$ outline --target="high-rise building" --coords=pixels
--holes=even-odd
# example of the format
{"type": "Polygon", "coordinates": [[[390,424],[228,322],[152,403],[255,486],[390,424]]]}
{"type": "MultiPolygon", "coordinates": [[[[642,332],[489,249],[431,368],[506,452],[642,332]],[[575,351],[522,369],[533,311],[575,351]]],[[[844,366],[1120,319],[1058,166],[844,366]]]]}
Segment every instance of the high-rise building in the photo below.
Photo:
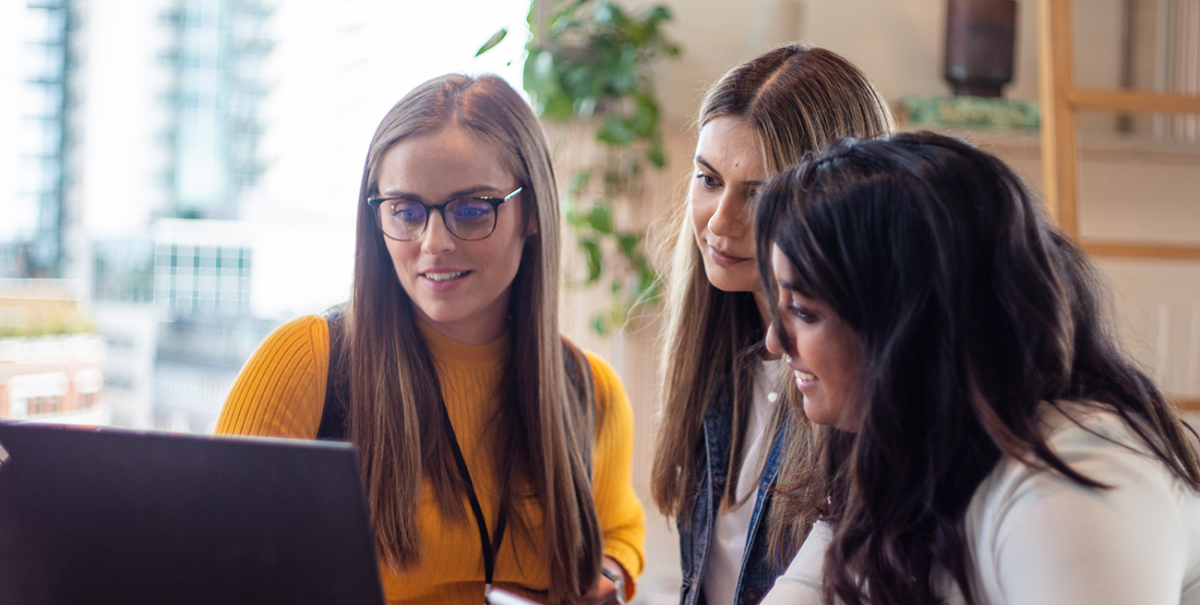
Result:
{"type": "Polygon", "coordinates": [[[67,157],[72,141],[68,111],[72,104],[73,34],[76,30],[72,0],[31,0],[16,15],[20,23],[18,106],[14,189],[9,190],[13,198],[4,212],[7,225],[0,229],[0,278],[61,278],[65,259],[64,234],[71,214],[66,210],[65,187],[69,173],[67,157]]]}
{"type": "Polygon", "coordinates": [[[144,0],[133,7],[92,0],[88,55],[93,58],[94,113],[89,114],[89,178],[81,193],[89,200],[90,276],[100,325],[112,342],[110,396],[125,401],[114,407],[118,423],[196,431],[208,430],[232,379],[253,347],[274,324],[252,318],[249,303],[251,262],[249,249],[221,239],[197,241],[189,223],[196,220],[199,233],[213,232],[200,224],[213,219],[236,221],[248,196],[253,195],[264,167],[259,141],[262,133],[260,107],[266,91],[261,68],[272,46],[266,30],[272,5],[263,0],[144,0]],[[104,90],[100,73],[115,73],[121,59],[136,61],[144,71],[134,77],[131,91],[104,90]],[[110,127],[112,113],[130,111],[130,104],[142,112],[132,134],[110,127]],[[131,18],[143,27],[144,39],[123,49],[117,28],[126,29],[131,18]],[[131,189],[133,213],[110,217],[108,208],[127,207],[120,196],[131,189]],[[166,230],[153,227],[164,219],[187,219],[166,230]],[[111,154],[113,145],[128,147],[129,155],[111,154]],[[127,175],[125,184],[108,177],[114,173],[127,175]]]}
{"type": "Polygon", "coordinates": [[[263,62],[271,46],[264,30],[270,11],[265,2],[258,0],[180,0],[164,19],[173,31],[173,47],[166,62],[173,75],[171,132],[168,137],[173,155],[167,174],[175,217],[238,219],[238,202],[258,181],[264,165],[258,153],[261,130],[259,107],[266,91],[261,75],[263,62]]]}

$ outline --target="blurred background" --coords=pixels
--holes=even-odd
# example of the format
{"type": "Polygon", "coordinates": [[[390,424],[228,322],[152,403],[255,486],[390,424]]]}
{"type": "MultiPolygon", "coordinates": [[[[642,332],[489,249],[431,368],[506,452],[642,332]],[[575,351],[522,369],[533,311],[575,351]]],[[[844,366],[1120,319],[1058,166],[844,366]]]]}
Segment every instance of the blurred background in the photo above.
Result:
{"type": "MultiPolygon", "coordinates": [[[[379,118],[411,87],[442,72],[496,72],[522,90],[528,0],[8,0],[0,3],[0,417],[209,433],[238,369],[265,335],[282,321],[340,303],[349,295],[357,192],[367,145],[379,118]],[[501,27],[510,34],[478,58],[476,51],[501,27]]],[[[683,50],[677,58],[654,60],[649,73],[659,101],[664,168],[648,168],[615,205],[613,220],[630,232],[644,233],[651,265],[661,266],[663,246],[674,234],[695,140],[693,120],[705,87],[738,62],[789,41],[803,41],[835,50],[864,69],[909,128],[934,128],[969,139],[1009,161],[1037,190],[1041,185],[1038,94],[1037,2],[1017,2],[1013,74],[992,114],[1022,112],[1023,119],[970,124],[947,115],[924,117],[920,110],[953,95],[944,73],[947,0],[669,0],[665,33],[683,50]]],[[[1083,236],[1200,245],[1200,116],[1091,112],[1080,115],[1080,230],[1083,236]]],[[[1080,86],[1200,93],[1200,0],[1088,0],[1073,3],[1075,78],[1080,86]]],[[[1113,288],[1120,333],[1129,350],[1175,400],[1190,408],[1200,403],[1200,261],[1104,257],[1097,261],[1113,288]]],[[[637,419],[635,482],[646,503],[656,390],[658,307],[643,305],[623,329],[593,330],[602,284],[563,290],[564,330],[577,342],[609,359],[627,384],[637,419]]],[[[671,602],[678,583],[678,550],[669,522],[648,509],[647,568],[640,602],[671,602]]],[[[603,154],[585,121],[546,124],[563,178],[603,154]]],[[[585,259],[569,244],[565,272],[578,276],[585,259]]],[[[622,4],[635,11],[652,4],[639,0],[622,4]]]]}

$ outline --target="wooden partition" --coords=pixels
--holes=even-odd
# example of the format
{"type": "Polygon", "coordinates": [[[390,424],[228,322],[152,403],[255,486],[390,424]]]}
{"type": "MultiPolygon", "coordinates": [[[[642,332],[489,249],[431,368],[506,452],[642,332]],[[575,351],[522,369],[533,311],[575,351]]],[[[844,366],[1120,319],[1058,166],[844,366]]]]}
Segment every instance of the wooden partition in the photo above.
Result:
{"type": "MultiPolygon", "coordinates": [[[[1070,0],[1039,0],[1039,79],[1041,103],[1041,127],[1043,190],[1049,210],[1063,231],[1078,241],[1087,252],[1097,257],[1159,259],[1200,262],[1200,245],[1167,244],[1144,241],[1119,241],[1082,238],[1079,232],[1078,204],[1080,152],[1076,112],[1087,110],[1105,110],[1135,113],[1200,113],[1200,96],[1112,89],[1079,88],[1074,85],[1073,43],[1070,0]]],[[[1181,409],[1200,411],[1200,399],[1174,399],[1181,409]]]]}

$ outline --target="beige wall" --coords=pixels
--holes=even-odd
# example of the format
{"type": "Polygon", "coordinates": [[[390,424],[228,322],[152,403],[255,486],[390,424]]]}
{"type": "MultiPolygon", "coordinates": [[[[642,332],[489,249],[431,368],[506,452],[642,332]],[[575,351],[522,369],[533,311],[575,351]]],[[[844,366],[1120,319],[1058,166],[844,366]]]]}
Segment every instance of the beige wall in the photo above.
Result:
{"type": "MultiPolygon", "coordinates": [[[[945,0],[751,0],[736,3],[723,0],[671,0],[676,19],[669,32],[686,47],[682,59],[657,66],[658,90],[664,104],[670,162],[666,170],[647,179],[646,193],[625,212],[626,227],[648,227],[659,242],[679,205],[683,184],[688,178],[694,138],[690,125],[705,87],[737,62],[795,38],[837,51],[863,68],[893,105],[908,95],[945,95],[949,89],[941,77],[945,0]]],[[[1083,115],[1084,136],[1081,193],[1083,235],[1200,243],[1200,149],[1157,146],[1140,137],[1130,140],[1114,134],[1112,115],[1083,115]]],[[[1200,263],[1102,260],[1098,263],[1112,287],[1122,337],[1132,354],[1173,394],[1200,398],[1200,263]]],[[[602,339],[587,332],[586,319],[598,293],[574,291],[564,299],[564,329],[584,346],[609,358],[624,380],[634,407],[636,423],[635,483],[649,509],[647,486],[656,398],[658,354],[653,345],[661,321],[652,312],[629,334],[602,339]]],[[[1076,71],[1080,85],[1113,86],[1118,83],[1122,0],[1075,1],[1076,71]]],[[[643,579],[643,602],[669,602],[678,576],[678,548],[668,520],[648,509],[647,572],[643,579]]],[[[1041,182],[1038,133],[1008,134],[981,131],[958,133],[1007,160],[1037,189],[1041,182]]],[[[1010,98],[1037,100],[1036,3],[1020,0],[1016,80],[1005,89],[1010,98]]],[[[562,173],[587,154],[577,132],[572,143],[559,142],[564,148],[577,147],[563,156],[562,173]]],[[[1139,71],[1139,86],[1150,80],[1139,71]]]]}

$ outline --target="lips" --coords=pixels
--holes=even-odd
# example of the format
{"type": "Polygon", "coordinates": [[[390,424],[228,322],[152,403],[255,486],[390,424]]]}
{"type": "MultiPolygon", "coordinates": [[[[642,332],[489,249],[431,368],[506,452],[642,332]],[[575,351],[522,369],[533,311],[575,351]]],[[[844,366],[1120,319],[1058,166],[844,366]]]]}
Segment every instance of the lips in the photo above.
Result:
{"type": "Polygon", "coordinates": [[[793,373],[795,377],[798,388],[802,389],[813,385],[818,382],[818,378],[813,374],[793,369],[793,373]]]}
{"type": "Polygon", "coordinates": [[[421,276],[435,282],[445,282],[454,280],[464,276],[470,272],[464,271],[458,271],[454,272],[430,272],[422,273],[421,276]]]}
{"type": "Polygon", "coordinates": [[[715,246],[709,245],[708,250],[710,258],[719,265],[726,266],[733,265],[750,260],[749,258],[736,256],[731,254],[724,250],[715,246]]]}
{"type": "Polygon", "coordinates": [[[420,281],[426,288],[432,292],[441,293],[449,292],[455,290],[460,286],[465,283],[465,278],[473,274],[473,271],[467,270],[457,270],[450,268],[436,267],[418,274],[420,281]]]}

